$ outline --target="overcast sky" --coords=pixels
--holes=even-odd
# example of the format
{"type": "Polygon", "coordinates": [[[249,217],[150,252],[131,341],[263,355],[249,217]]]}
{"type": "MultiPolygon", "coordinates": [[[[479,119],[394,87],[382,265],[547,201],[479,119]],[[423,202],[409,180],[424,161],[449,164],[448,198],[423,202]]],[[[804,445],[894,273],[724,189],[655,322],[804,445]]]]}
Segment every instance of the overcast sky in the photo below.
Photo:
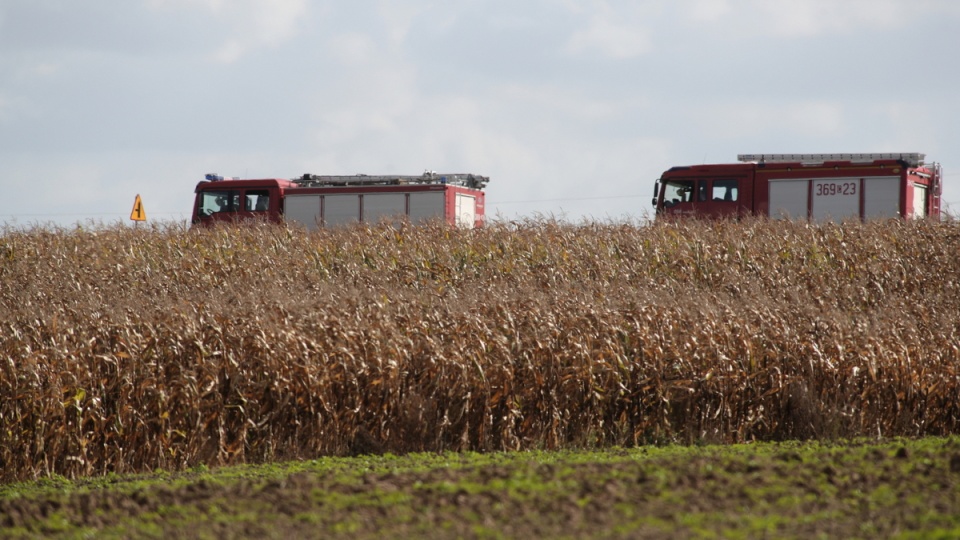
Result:
{"type": "Polygon", "coordinates": [[[641,218],[649,212],[654,179],[670,166],[735,161],[737,153],[922,152],[945,167],[944,199],[960,214],[960,1],[954,0],[349,0],[0,0],[0,224],[127,222],[136,195],[140,193],[149,220],[188,220],[196,183],[208,172],[248,178],[290,178],[304,174],[419,174],[425,170],[489,175],[487,216],[509,218],[550,215],[567,220],[641,218]]]}

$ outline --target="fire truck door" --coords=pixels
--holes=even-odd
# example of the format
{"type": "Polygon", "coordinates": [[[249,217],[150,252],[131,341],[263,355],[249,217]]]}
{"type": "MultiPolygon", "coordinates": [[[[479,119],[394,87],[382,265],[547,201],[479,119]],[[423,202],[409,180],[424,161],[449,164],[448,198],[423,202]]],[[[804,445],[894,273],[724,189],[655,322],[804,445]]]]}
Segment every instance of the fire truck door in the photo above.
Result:
{"type": "Polygon", "coordinates": [[[745,176],[735,177],[715,177],[698,179],[696,197],[694,204],[696,214],[705,217],[715,218],[730,217],[740,217],[749,213],[749,205],[745,202],[749,201],[749,186],[745,176]]]}
{"type": "Polygon", "coordinates": [[[197,215],[194,219],[198,222],[227,221],[231,221],[235,219],[237,209],[240,204],[240,191],[235,189],[207,189],[197,193],[197,215]]]}
{"type": "Polygon", "coordinates": [[[694,212],[694,204],[697,181],[694,179],[676,179],[672,178],[663,180],[663,195],[662,212],[668,215],[679,215],[688,214],[692,215],[694,212]]]}

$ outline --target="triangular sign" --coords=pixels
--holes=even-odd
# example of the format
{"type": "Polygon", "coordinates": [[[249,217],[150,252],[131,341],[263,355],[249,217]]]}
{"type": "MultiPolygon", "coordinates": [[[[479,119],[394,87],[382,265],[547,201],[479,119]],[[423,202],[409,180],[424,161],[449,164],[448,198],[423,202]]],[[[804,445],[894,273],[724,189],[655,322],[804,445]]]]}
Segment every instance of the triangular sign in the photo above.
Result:
{"type": "Polygon", "coordinates": [[[139,194],[137,194],[135,200],[130,216],[130,219],[134,221],[146,221],[146,215],[141,198],[139,194]]]}

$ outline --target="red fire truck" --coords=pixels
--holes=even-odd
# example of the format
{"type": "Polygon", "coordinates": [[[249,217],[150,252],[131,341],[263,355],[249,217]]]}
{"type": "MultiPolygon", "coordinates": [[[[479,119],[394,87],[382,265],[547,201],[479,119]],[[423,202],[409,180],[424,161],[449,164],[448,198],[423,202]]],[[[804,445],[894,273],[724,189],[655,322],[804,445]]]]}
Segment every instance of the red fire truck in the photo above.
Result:
{"type": "Polygon", "coordinates": [[[436,219],[461,227],[480,227],[484,222],[485,196],[483,189],[490,178],[472,174],[440,174],[430,171],[418,176],[382,175],[343,175],[323,176],[307,174],[295,179],[270,179],[244,180],[209,174],[197,185],[192,221],[194,225],[205,226],[220,222],[233,222],[246,220],[297,223],[311,229],[361,222],[375,223],[381,220],[401,216],[415,223],[436,219]]]}
{"type": "Polygon", "coordinates": [[[870,154],[743,154],[738,156],[738,163],[674,167],[664,172],[656,183],[653,203],[658,218],[693,216],[705,218],[736,218],[751,215],[768,216],[774,218],[824,220],[907,218],[940,217],[942,170],[938,163],[924,164],[925,155],[918,153],[874,153],[870,154]]]}

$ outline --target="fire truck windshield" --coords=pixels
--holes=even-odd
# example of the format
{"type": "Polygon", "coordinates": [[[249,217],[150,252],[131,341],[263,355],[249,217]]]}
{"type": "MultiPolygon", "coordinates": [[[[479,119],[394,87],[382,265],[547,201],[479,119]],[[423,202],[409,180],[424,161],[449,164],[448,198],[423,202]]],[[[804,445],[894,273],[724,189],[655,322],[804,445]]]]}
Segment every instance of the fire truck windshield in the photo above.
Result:
{"type": "Polygon", "coordinates": [[[664,180],[664,195],[663,200],[664,206],[669,207],[682,202],[691,202],[694,189],[694,180],[672,180],[664,180]]]}
{"type": "Polygon", "coordinates": [[[237,210],[239,206],[239,192],[232,190],[218,190],[214,191],[203,191],[200,195],[201,198],[197,213],[201,216],[209,216],[215,213],[224,212],[232,212],[237,210]]]}

